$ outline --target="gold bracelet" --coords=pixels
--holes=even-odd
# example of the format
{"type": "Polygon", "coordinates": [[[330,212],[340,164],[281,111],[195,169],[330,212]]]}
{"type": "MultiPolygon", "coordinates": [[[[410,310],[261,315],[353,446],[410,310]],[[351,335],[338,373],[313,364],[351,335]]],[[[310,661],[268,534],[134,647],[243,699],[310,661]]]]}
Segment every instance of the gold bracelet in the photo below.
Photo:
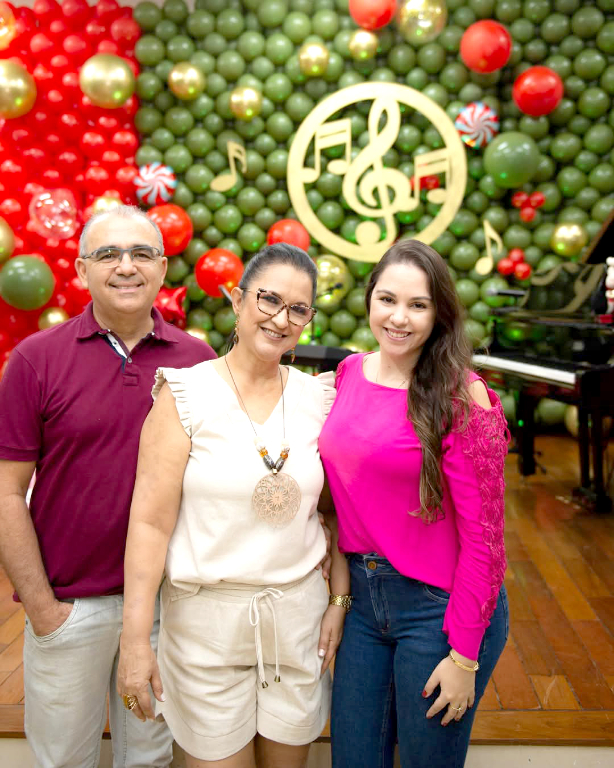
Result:
{"type": "Polygon", "coordinates": [[[336,605],[345,608],[346,612],[349,612],[351,608],[352,600],[353,599],[351,595],[339,595],[329,594],[329,605],[336,605]]]}
{"type": "Polygon", "coordinates": [[[465,671],[470,672],[477,672],[480,667],[479,663],[476,661],[473,667],[469,666],[462,663],[453,657],[452,648],[449,653],[449,656],[454,663],[456,665],[465,671]]]}

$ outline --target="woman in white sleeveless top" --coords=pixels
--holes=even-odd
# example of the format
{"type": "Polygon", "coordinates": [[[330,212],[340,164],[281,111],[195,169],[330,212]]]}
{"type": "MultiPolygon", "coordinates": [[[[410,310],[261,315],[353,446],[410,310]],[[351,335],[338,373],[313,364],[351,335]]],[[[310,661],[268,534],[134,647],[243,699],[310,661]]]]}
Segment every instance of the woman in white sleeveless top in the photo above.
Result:
{"type": "Polygon", "coordinates": [[[326,543],[316,510],[324,479],[317,443],[320,431],[334,398],[334,390],[313,377],[279,364],[282,354],[295,346],[305,324],[313,318],[317,271],[311,259],[299,248],[277,243],[253,257],[232,297],[237,320],[233,348],[225,357],[186,369],[159,369],[153,394],[156,401],[143,427],[125,559],[125,602],[118,689],[126,704],[139,718],[154,717],[148,684],[156,697],[156,713],[164,716],[174,736],[188,755],[188,768],[214,765],[218,768],[300,768],[305,765],[310,742],[319,736],[328,718],[330,694],[328,665],[341,638],[348,584],[332,584],[333,605],[317,566],[325,555],[326,543]],[[161,628],[157,662],[149,643],[156,592],[165,573],[161,594],[161,628]]]}

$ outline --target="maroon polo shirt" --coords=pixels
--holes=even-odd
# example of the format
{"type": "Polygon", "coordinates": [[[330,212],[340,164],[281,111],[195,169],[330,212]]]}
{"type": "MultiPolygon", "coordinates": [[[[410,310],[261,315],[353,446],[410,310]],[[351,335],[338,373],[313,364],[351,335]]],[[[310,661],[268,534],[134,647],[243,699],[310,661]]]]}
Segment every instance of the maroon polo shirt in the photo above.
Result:
{"type": "Polygon", "coordinates": [[[140,431],[152,404],[151,392],[157,367],[189,367],[216,356],[207,344],[164,322],[160,313],[153,309],[154,328],[128,355],[122,342],[109,339],[94,318],[91,302],[81,315],[24,339],[14,350],[0,385],[0,459],[15,461],[36,461],[36,478],[30,508],[48,578],[58,599],[118,594],[123,590],[123,562],[132,492],[135,479],[140,431]]]}

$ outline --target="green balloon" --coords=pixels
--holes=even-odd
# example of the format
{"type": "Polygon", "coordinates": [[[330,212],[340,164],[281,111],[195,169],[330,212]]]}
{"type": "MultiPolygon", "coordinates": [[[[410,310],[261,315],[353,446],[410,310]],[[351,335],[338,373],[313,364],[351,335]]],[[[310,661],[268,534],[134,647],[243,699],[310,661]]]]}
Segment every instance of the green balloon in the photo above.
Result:
{"type": "MultiPolygon", "coordinates": [[[[213,329],[213,319],[210,313],[202,308],[197,308],[189,311],[187,318],[187,325],[190,327],[196,327],[208,331],[213,329]]],[[[196,296],[196,290],[194,289],[195,279],[187,284],[188,290],[188,298],[192,298],[190,296],[191,291],[196,296]]],[[[205,293],[196,285],[196,289],[202,294],[200,300],[204,299],[205,293]]],[[[199,301],[195,297],[192,301],[199,301]]],[[[186,285],[186,281],[184,279],[184,285],[186,285]]],[[[189,277],[194,278],[191,274],[189,277]]]]}
{"type": "Polygon", "coordinates": [[[603,194],[608,194],[614,191],[614,167],[608,163],[600,163],[589,174],[588,179],[589,185],[603,194]]]}
{"type": "Polygon", "coordinates": [[[267,2],[258,4],[257,13],[258,20],[263,27],[268,28],[274,28],[280,26],[288,12],[287,3],[283,0],[267,0],[267,2]]]}
{"type": "Polygon", "coordinates": [[[194,195],[192,191],[183,181],[178,181],[178,182],[173,195],[173,203],[178,205],[183,208],[186,208],[194,202],[194,195]]]}
{"type": "Polygon", "coordinates": [[[230,204],[226,204],[213,214],[213,221],[215,226],[224,234],[232,234],[236,233],[243,222],[243,217],[240,210],[237,206],[230,204]]]}
{"type": "Polygon", "coordinates": [[[154,35],[148,34],[141,37],[137,42],[135,46],[134,53],[135,57],[140,64],[152,67],[156,65],[165,58],[166,50],[164,43],[154,35]]]}
{"type": "Polygon", "coordinates": [[[163,119],[162,115],[159,110],[152,107],[141,107],[135,115],[134,122],[139,133],[147,135],[151,134],[162,125],[163,119]]]}
{"type": "Polygon", "coordinates": [[[165,0],[163,7],[163,12],[165,17],[179,24],[183,23],[188,16],[189,12],[188,8],[184,0],[165,0]]]}
{"type": "Polygon", "coordinates": [[[154,30],[156,26],[162,18],[162,12],[160,8],[153,3],[148,1],[139,3],[136,5],[133,12],[133,16],[135,20],[139,25],[142,31],[146,32],[150,32],[154,30]]]}
{"type": "Polygon", "coordinates": [[[164,127],[160,127],[153,131],[150,138],[151,144],[161,151],[165,151],[175,144],[175,138],[171,131],[164,127]]]}
{"type": "Polygon", "coordinates": [[[472,319],[481,323],[486,323],[491,314],[489,306],[482,300],[478,300],[471,304],[469,308],[469,315],[472,319]]]}
{"type": "Polygon", "coordinates": [[[587,179],[586,175],[576,168],[570,166],[562,169],[557,176],[556,180],[558,186],[564,197],[573,198],[587,183],[587,179]]]}
{"type": "Polygon", "coordinates": [[[187,146],[180,144],[175,144],[167,150],[164,155],[164,162],[172,168],[177,173],[184,173],[192,165],[193,157],[187,146]]]}
{"type": "Polygon", "coordinates": [[[193,226],[195,232],[200,232],[210,225],[212,220],[212,214],[208,207],[201,202],[197,202],[190,205],[186,210],[192,222],[193,226]]]}
{"type": "Polygon", "coordinates": [[[183,136],[194,127],[195,120],[192,114],[185,107],[173,107],[164,114],[164,125],[176,136],[183,136]]]}
{"type": "Polygon", "coordinates": [[[227,306],[218,310],[213,317],[213,324],[215,329],[224,336],[228,336],[233,331],[236,320],[236,317],[232,308],[227,306]]]}
{"type": "Polygon", "coordinates": [[[454,268],[463,271],[467,271],[472,268],[480,257],[480,253],[477,247],[469,242],[465,241],[460,241],[452,249],[449,257],[450,263],[454,268]]]}
{"type": "Polygon", "coordinates": [[[357,325],[357,321],[354,315],[349,312],[348,310],[342,309],[333,314],[330,319],[330,328],[332,332],[342,339],[348,339],[356,329],[357,325]]]}
{"type": "Polygon", "coordinates": [[[154,72],[141,72],[136,79],[135,92],[140,99],[151,101],[159,93],[163,90],[164,86],[160,78],[154,72]]]}
{"type": "Polygon", "coordinates": [[[480,296],[480,291],[478,285],[470,279],[461,279],[456,282],[456,287],[457,293],[461,302],[464,307],[468,308],[477,302],[480,296]]]}
{"type": "Polygon", "coordinates": [[[135,155],[135,161],[137,166],[145,165],[156,162],[161,162],[163,158],[162,153],[154,146],[143,144],[137,151],[135,155]]]}
{"type": "Polygon", "coordinates": [[[465,332],[474,349],[480,347],[486,335],[486,329],[483,324],[473,319],[469,318],[464,321],[465,332]]]}
{"type": "Polygon", "coordinates": [[[237,238],[243,249],[250,253],[254,253],[260,249],[264,244],[266,240],[266,234],[259,226],[254,223],[246,223],[238,230],[237,238]]]}
{"type": "Polygon", "coordinates": [[[602,117],[609,110],[611,103],[611,98],[603,89],[596,87],[590,87],[582,92],[578,101],[578,109],[581,114],[591,119],[596,119],[602,117]]]}
{"type": "Polygon", "coordinates": [[[561,163],[570,163],[582,149],[582,139],[574,134],[564,132],[556,135],[553,139],[550,146],[550,155],[556,160],[561,163]]]}
{"type": "Polygon", "coordinates": [[[166,279],[172,283],[181,283],[188,274],[190,270],[189,265],[181,256],[174,256],[168,259],[168,266],[167,268],[166,279]]]}
{"type": "Polygon", "coordinates": [[[533,139],[527,135],[517,132],[507,132],[499,135],[489,143],[484,154],[484,165],[486,170],[493,178],[498,186],[505,188],[516,188],[528,182],[534,174],[539,157],[539,151],[533,139]]]}
{"type": "Polygon", "coordinates": [[[243,15],[239,9],[233,8],[226,8],[217,15],[216,22],[216,29],[218,33],[222,34],[226,40],[234,40],[239,37],[245,28],[245,24],[243,15]]]}
{"type": "Polygon", "coordinates": [[[218,56],[216,63],[217,72],[227,81],[232,82],[237,80],[244,73],[246,65],[242,56],[235,50],[227,50],[218,56]]]}
{"type": "Polygon", "coordinates": [[[553,426],[562,423],[564,420],[567,404],[546,398],[542,398],[539,402],[537,408],[537,416],[542,423],[548,426],[553,426]]]}
{"type": "Polygon", "coordinates": [[[286,215],[290,206],[290,200],[288,194],[285,189],[276,189],[268,195],[266,202],[268,207],[272,209],[277,214],[282,215],[286,215]]]}
{"type": "Polygon", "coordinates": [[[353,288],[348,294],[345,299],[345,306],[350,313],[356,317],[366,317],[365,294],[365,288],[353,288]]]}
{"type": "Polygon", "coordinates": [[[208,34],[214,31],[215,27],[215,17],[209,12],[205,10],[196,10],[190,14],[186,22],[186,30],[191,37],[197,39],[203,39],[208,34]]]}
{"type": "Polygon", "coordinates": [[[254,214],[254,221],[263,231],[268,231],[278,219],[278,215],[269,207],[262,207],[254,214]]]}
{"type": "Polygon", "coordinates": [[[0,272],[0,297],[9,305],[20,310],[35,310],[45,305],[52,296],[55,286],[55,279],[53,273],[48,265],[37,257],[27,256],[18,256],[8,259],[0,272]]]}
{"type": "Polygon", "coordinates": [[[199,163],[195,163],[185,172],[185,182],[190,190],[198,194],[204,193],[208,188],[215,175],[206,165],[199,163]]]}
{"type": "Polygon", "coordinates": [[[490,307],[498,307],[503,306],[506,302],[506,297],[494,295],[492,292],[509,289],[509,286],[507,282],[503,277],[497,276],[493,276],[484,281],[480,288],[480,298],[490,307]]]}
{"type": "Polygon", "coordinates": [[[158,38],[166,43],[178,34],[178,27],[174,22],[168,19],[163,19],[156,25],[155,34],[158,38]]]}
{"type": "Polygon", "coordinates": [[[571,27],[573,34],[583,39],[593,39],[605,23],[605,17],[597,8],[591,7],[584,7],[575,12],[571,21],[571,27]]]}

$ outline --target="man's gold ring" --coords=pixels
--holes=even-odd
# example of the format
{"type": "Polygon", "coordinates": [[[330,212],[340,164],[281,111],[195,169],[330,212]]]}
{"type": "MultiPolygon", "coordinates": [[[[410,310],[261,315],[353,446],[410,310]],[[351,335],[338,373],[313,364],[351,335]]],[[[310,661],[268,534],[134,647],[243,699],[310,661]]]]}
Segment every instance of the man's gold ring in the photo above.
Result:
{"type": "Polygon", "coordinates": [[[125,708],[131,711],[137,706],[138,700],[136,696],[132,694],[129,694],[122,697],[125,708]]]}

